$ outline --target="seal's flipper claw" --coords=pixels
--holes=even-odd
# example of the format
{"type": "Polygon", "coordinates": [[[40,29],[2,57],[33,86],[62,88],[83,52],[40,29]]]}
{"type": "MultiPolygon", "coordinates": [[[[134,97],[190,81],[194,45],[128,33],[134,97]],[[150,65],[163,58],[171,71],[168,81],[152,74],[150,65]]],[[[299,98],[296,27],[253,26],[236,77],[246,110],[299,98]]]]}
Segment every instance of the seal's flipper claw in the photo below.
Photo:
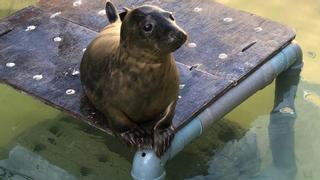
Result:
{"type": "Polygon", "coordinates": [[[129,146],[136,147],[140,147],[144,145],[146,145],[145,142],[147,137],[146,136],[146,132],[141,128],[137,126],[138,127],[129,130],[125,132],[119,134],[115,133],[118,138],[119,138],[121,142],[128,145],[129,146]]]}
{"type": "Polygon", "coordinates": [[[174,132],[172,128],[166,128],[168,129],[159,130],[155,130],[154,133],[154,138],[153,147],[155,152],[158,157],[160,157],[167,151],[171,144],[171,142],[174,137],[174,132]]]}

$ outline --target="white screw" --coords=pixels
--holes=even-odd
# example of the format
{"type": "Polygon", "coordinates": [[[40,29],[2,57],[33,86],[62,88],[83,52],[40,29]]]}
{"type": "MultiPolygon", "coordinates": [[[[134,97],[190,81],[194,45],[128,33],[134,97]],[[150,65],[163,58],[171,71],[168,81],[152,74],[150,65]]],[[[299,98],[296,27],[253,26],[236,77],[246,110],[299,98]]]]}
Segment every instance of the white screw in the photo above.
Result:
{"type": "Polygon", "coordinates": [[[261,27],[257,27],[253,29],[257,32],[259,32],[263,30],[261,27]]]}
{"type": "Polygon", "coordinates": [[[73,76],[78,75],[80,72],[79,71],[74,69],[72,73],[73,76]]]}
{"type": "Polygon", "coordinates": [[[106,15],[106,10],[103,9],[103,10],[98,11],[98,14],[101,15],[106,15]]]}
{"type": "Polygon", "coordinates": [[[179,87],[179,89],[183,89],[185,86],[185,84],[180,84],[179,87]]]}
{"type": "Polygon", "coordinates": [[[67,89],[66,92],[67,95],[71,95],[75,94],[75,90],[71,89],[67,89]]]}
{"type": "Polygon", "coordinates": [[[222,54],[219,54],[218,58],[219,56],[219,59],[225,59],[229,56],[228,55],[224,53],[220,53],[222,54]]]}
{"type": "Polygon", "coordinates": [[[82,3],[82,1],[80,0],[76,0],[78,1],[73,2],[73,6],[76,6],[74,7],[81,5],[82,3]]]}
{"type": "Polygon", "coordinates": [[[195,12],[199,12],[202,11],[202,8],[198,7],[195,7],[194,10],[195,12]]]}
{"type": "Polygon", "coordinates": [[[179,99],[183,98],[181,97],[183,96],[178,96],[179,99]]]}
{"type": "Polygon", "coordinates": [[[42,79],[43,77],[43,75],[41,74],[39,75],[35,75],[34,74],[33,79],[37,80],[37,81],[42,79]]]}
{"type": "Polygon", "coordinates": [[[15,66],[15,63],[13,63],[9,62],[11,63],[6,63],[6,67],[9,67],[10,68],[15,66]]]}
{"type": "Polygon", "coordinates": [[[60,37],[56,37],[52,40],[54,40],[54,42],[59,42],[63,39],[60,37]]]}
{"type": "Polygon", "coordinates": [[[60,10],[59,12],[57,12],[51,15],[50,18],[54,18],[59,15],[61,14],[60,10]]]}
{"type": "Polygon", "coordinates": [[[84,48],[83,47],[82,52],[85,52],[86,50],[86,48],[84,48]]]}
{"type": "Polygon", "coordinates": [[[24,30],[27,31],[31,31],[37,28],[35,27],[37,26],[31,25],[29,26],[24,30]]]}
{"type": "Polygon", "coordinates": [[[228,17],[226,18],[224,18],[223,21],[226,22],[232,22],[234,20],[232,18],[228,17]]]}
{"type": "Polygon", "coordinates": [[[197,47],[196,43],[191,42],[193,43],[188,43],[188,47],[193,48],[197,47]]]}

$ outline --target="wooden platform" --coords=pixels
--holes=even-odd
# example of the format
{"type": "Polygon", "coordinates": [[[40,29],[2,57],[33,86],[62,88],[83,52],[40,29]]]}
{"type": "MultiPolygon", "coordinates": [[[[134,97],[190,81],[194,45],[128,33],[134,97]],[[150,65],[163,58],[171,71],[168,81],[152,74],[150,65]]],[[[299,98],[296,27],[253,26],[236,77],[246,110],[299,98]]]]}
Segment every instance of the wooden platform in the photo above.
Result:
{"type": "MultiPolygon", "coordinates": [[[[0,26],[0,81],[16,88],[44,101],[44,102],[109,133],[107,122],[88,102],[82,90],[78,72],[83,50],[101,29],[108,23],[104,13],[105,0],[78,0],[74,1],[66,0],[41,0],[37,7],[28,7],[1,21],[0,26]]],[[[189,42],[174,54],[180,71],[181,79],[181,90],[174,120],[174,126],[179,129],[231,88],[235,86],[294,39],[295,33],[288,27],[254,15],[229,8],[209,0],[192,0],[188,1],[170,0],[161,1],[157,0],[150,1],[138,0],[121,0],[113,2],[119,7],[132,7],[144,4],[153,4],[174,12],[179,25],[189,33],[189,42]]]]}

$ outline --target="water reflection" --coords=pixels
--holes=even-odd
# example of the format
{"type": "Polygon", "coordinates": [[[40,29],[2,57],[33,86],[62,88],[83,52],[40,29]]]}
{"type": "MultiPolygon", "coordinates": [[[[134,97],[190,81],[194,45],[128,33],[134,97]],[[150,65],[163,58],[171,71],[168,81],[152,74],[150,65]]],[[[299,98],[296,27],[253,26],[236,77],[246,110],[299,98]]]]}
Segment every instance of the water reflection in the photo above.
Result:
{"type": "Polygon", "coordinates": [[[220,152],[215,154],[209,162],[208,175],[204,175],[196,176],[190,179],[216,179],[220,180],[229,179],[249,179],[260,180],[265,179],[272,180],[276,179],[283,180],[290,180],[295,179],[297,168],[295,157],[294,126],[297,115],[295,108],[295,100],[298,86],[300,79],[300,75],[303,64],[301,59],[298,59],[289,69],[279,75],[276,80],[274,106],[269,118],[270,121],[268,130],[269,144],[272,155],[272,162],[266,167],[260,168],[261,160],[261,155],[257,146],[257,140],[255,132],[248,131],[244,137],[237,141],[232,141],[227,143],[220,152]]]}
{"type": "Polygon", "coordinates": [[[296,175],[297,169],[295,158],[294,127],[295,122],[297,115],[295,108],[295,101],[297,90],[298,85],[300,80],[300,74],[303,64],[301,60],[299,60],[287,70],[279,75],[276,80],[276,85],[274,107],[270,115],[270,122],[268,130],[269,134],[269,141],[270,147],[272,154],[272,166],[265,170],[263,170],[261,175],[257,179],[274,179],[289,180],[294,179],[296,175]]]}

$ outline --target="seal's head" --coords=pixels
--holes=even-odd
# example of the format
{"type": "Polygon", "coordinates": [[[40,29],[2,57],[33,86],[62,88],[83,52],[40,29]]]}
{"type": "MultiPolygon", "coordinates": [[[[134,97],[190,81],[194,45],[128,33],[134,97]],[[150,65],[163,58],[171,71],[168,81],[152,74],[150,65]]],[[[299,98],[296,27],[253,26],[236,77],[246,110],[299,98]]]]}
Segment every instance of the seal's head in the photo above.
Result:
{"type": "Polygon", "coordinates": [[[132,48],[137,48],[145,51],[156,52],[160,54],[170,53],[176,50],[184,44],[187,38],[187,34],[176,24],[175,19],[172,13],[157,7],[148,5],[143,6],[139,7],[132,10],[127,9],[123,12],[119,14],[122,21],[121,30],[121,43],[132,48]]]}

